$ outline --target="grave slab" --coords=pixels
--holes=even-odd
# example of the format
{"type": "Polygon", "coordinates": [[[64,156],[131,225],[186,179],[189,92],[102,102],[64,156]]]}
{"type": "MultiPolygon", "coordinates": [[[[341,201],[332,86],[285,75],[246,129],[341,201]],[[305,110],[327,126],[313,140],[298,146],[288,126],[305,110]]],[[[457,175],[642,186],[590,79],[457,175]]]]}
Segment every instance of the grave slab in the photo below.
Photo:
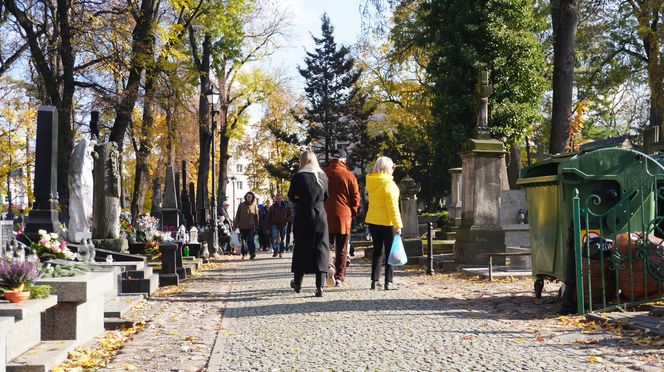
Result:
{"type": "Polygon", "coordinates": [[[7,344],[5,349],[0,350],[1,352],[5,352],[6,360],[10,361],[36,345],[41,341],[41,320],[42,312],[57,305],[57,296],[49,296],[47,299],[27,300],[19,304],[4,302],[0,302],[0,317],[8,317],[13,318],[13,324],[9,329],[7,333],[7,344]]]}
{"type": "Polygon", "coordinates": [[[77,347],[75,341],[43,341],[7,364],[7,372],[47,372],[67,359],[68,353],[72,351],[77,347]]]}
{"type": "Polygon", "coordinates": [[[58,295],[58,305],[48,310],[43,314],[41,324],[41,334],[43,340],[76,340],[78,345],[88,342],[103,331],[104,299],[106,294],[113,289],[113,283],[115,279],[112,272],[90,272],[79,276],[62,278],[41,279],[36,282],[40,284],[46,284],[52,286],[58,295]]]}

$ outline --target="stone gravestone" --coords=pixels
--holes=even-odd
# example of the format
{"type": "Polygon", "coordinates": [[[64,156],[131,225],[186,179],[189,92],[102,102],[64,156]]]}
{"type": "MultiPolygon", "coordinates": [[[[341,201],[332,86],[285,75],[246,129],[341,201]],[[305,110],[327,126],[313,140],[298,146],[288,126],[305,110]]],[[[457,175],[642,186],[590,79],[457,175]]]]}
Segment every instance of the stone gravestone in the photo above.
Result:
{"type": "Polygon", "coordinates": [[[192,206],[190,196],[187,190],[187,183],[186,162],[182,160],[182,188],[180,198],[182,202],[181,205],[181,211],[186,228],[189,229],[194,225],[192,206]]]}
{"type": "Polygon", "coordinates": [[[448,217],[449,224],[453,226],[459,226],[461,221],[462,213],[462,204],[461,200],[462,184],[462,168],[452,168],[448,170],[451,176],[451,192],[450,194],[451,198],[450,204],[448,207],[449,214],[448,217]]]}
{"type": "Polygon", "coordinates": [[[74,242],[78,242],[92,237],[91,232],[93,208],[93,187],[94,183],[93,176],[94,160],[93,155],[96,156],[94,152],[94,142],[86,139],[83,139],[76,144],[72,152],[68,183],[70,196],[69,201],[69,224],[68,239],[74,242]]]}
{"type": "Polygon", "coordinates": [[[415,257],[422,256],[423,251],[422,249],[423,245],[419,235],[419,228],[417,212],[417,198],[416,194],[419,192],[420,188],[411,177],[406,177],[399,183],[400,195],[400,209],[403,225],[402,234],[402,238],[406,252],[408,257],[415,257]]]}
{"type": "Polygon", "coordinates": [[[120,224],[119,219],[121,210],[120,205],[121,191],[119,157],[118,145],[111,141],[94,147],[97,155],[94,167],[94,186],[93,209],[93,236],[96,246],[101,248],[120,252],[128,250],[128,243],[126,239],[120,238],[120,224]]]}
{"type": "Polygon", "coordinates": [[[160,226],[161,224],[162,217],[161,212],[161,208],[162,202],[161,198],[160,181],[159,177],[155,177],[153,181],[152,188],[151,206],[151,210],[150,215],[160,220],[160,226]]]}
{"type": "Polygon", "coordinates": [[[490,137],[488,127],[488,98],[493,88],[489,85],[487,72],[481,72],[478,87],[479,105],[477,125],[477,138],[469,139],[464,143],[461,150],[462,166],[462,216],[461,225],[458,230],[454,249],[456,264],[486,265],[488,262],[487,253],[498,253],[505,252],[504,233],[500,225],[499,215],[501,191],[503,187],[501,172],[503,168],[505,152],[503,143],[490,137]]]}
{"type": "Polygon", "coordinates": [[[172,165],[168,165],[166,171],[164,197],[161,210],[162,218],[162,229],[166,231],[176,231],[179,226],[179,207],[177,203],[177,192],[175,182],[175,178],[172,165]]]}
{"type": "Polygon", "coordinates": [[[4,253],[7,244],[13,240],[15,236],[13,229],[13,222],[11,221],[0,220],[0,253],[4,253]]]}
{"type": "Polygon", "coordinates": [[[57,174],[58,132],[58,112],[54,106],[42,106],[38,109],[34,177],[34,199],[33,208],[30,212],[26,223],[25,234],[32,241],[38,241],[38,230],[42,229],[51,232],[61,233],[61,228],[58,212],[56,208],[57,198],[57,174]]]}

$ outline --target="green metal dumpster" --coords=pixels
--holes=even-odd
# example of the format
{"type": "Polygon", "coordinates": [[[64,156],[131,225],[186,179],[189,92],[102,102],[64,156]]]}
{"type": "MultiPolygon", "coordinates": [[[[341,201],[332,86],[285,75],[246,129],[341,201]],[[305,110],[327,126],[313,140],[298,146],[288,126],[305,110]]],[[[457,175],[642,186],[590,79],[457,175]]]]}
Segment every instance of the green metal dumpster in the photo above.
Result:
{"type": "MultiPolygon", "coordinates": [[[[535,295],[540,298],[545,277],[567,282],[573,281],[574,269],[573,263],[574,259],[569,239],[572,228],[572,200],[575,188],[579,191],[580,200],[592,205],[593,211],[599,214],[609,209],[620,201],[622,197],[639,185],[653,177],[648,174],[664,173],[664,170],[655,159],[637,151],[619,148],[600,148],[586,152],[557,156],[523,169],[517,184],[521,185],[525,191],[528,208],[532,261],[532,273],[535,277],[535,295]]],[[[591,234],[593,229],[602,226],[604,235],[615,234],[625,231],[628,224],[635,226],[640,225],[642,221],[651,221],[654,215],[654,192],[634,201],[633,206],[625,209],[625,215],[611,220],[611,224],[606,226],[600,221],[584,221],[582,225],[587,226],[587,231],[581,231],[582,240],[591,234]]]]}

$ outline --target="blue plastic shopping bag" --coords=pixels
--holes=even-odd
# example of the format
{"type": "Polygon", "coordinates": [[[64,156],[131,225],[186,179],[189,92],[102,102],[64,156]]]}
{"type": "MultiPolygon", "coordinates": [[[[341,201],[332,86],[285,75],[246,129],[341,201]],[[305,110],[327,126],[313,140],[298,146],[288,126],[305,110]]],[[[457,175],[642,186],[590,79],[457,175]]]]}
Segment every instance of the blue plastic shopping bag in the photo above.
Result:
{"type": "Polygon", "coordinates": [[[400,235],[395,235],[393,241],[390,251],[388,259],[388,264],[394,266],[404,266],[407,262],[407,257],[402,240],[400,235]]]}

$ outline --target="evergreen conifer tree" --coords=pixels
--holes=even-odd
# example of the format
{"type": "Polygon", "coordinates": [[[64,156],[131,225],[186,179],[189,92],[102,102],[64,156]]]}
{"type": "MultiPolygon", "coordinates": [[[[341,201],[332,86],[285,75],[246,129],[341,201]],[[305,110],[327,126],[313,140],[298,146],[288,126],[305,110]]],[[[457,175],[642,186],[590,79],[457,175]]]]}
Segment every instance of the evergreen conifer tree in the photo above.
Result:
{"type": "Polygon", "coordinates": [[[305,59],[305,68],[298,67],[299,72],[306,80],[305,94],[308,103],[304,115],[295,118],[306,128],[312,149],[323,157],[324,161],[328,162],[331,151],[335,149],[339,142],[357,142],[358,125],[370,115],[365,107],[357,104],[359,96],[356,83],[362,71],[354,67],[355,61],[346,46],[338,46],[335,41],[333,33],[334,29],[327,14],[323,14],[321,27],[322,37],[318,38],[312,36],[316,46],[313,52],[307,52],[305,59]]]}

